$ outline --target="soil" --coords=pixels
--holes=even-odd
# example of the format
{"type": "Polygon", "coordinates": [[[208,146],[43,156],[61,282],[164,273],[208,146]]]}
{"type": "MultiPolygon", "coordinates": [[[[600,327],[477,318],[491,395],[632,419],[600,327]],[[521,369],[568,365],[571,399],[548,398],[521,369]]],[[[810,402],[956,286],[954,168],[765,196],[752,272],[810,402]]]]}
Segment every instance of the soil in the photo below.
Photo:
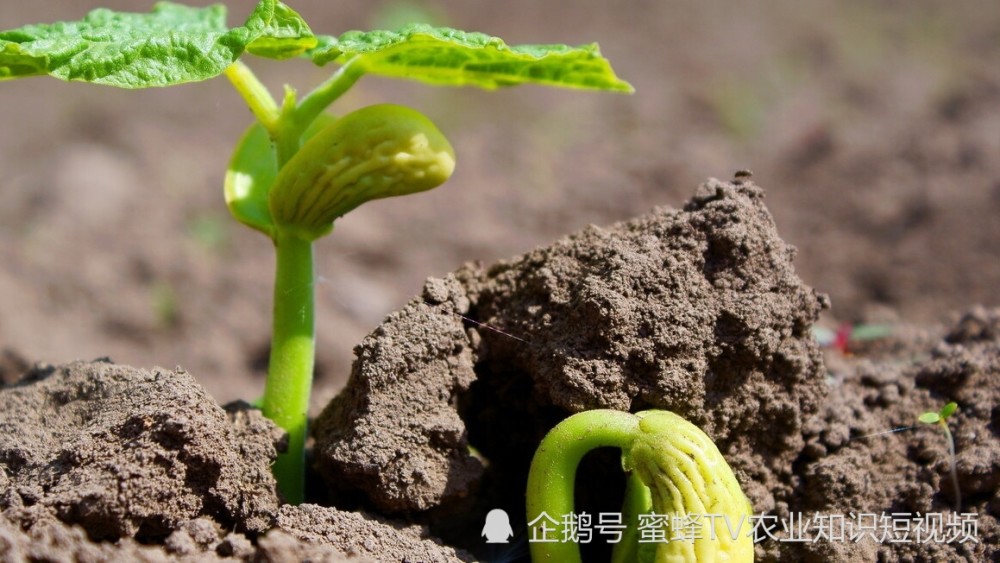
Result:
{"type": "MultiPolygon", "coordinates": [[[[482,517],[494,507],[507,509],[521,545],[526,541],[522,499],[530,457],[544,433],[568,414],[594,408],[673,410],[702,427],[716,442],[738,476],[755,510],[785,520],[796,514],[892,514],[974,518],[973,541],[942,543],[859,541],[791,542],[780,530],[757,546],[760,561],[990,560],[1000,554],[1000,452],[997,378],[1000,374],[1000,310],[973,309],[946,333],[900,330],[876,342],[849,342],[850,355],[829,352],[826,364],[812,327],[830,300],[802,283],[791,264],[796,251],[780,239],[760,188],[744,178],[704,183],[683,210],[665,209],[605,228],[593,227],[513,260],[488,265],[468,264],[444,278],[429,278],[421,296],[387,319],[360,344],[349,383],[314,422],[312,504],[282,507],[269,468],[284,437],[257,411],[240,402],[223,409],[185,371],[139,370],[104,361],[35,367],[0,390],[0,558],[7,560],[338,560],[358,556],[380,561],[518,560],[518,553],[492,554],[480,537],[482,517]],[[954,434],[960,498],[949,488],[950,460],[941,433],[921,426],[898,434],[884,431],[913,423],[918,414],[952,400],[962,407],[949,421],[954,434]]],[[[581,468],[579,510],[611,512],[621,502],[622,478],[615,455],[593,457],[581,468]]],[[[595,545],[587,557],[602,558],[607,550],[595,545]]]]}
{"type": "Polygon", "coordinates": [[[420,527],[388,522],[368,515],[312,505],[281,506],[270,468],[284,435],[246,403],[234,403],[223,409],[185,371],[146,371],[101,361],[36,367],[17,382],[0,389],[0,488],[0,561],[204,561],[227,560],[287,561],[386,560],[447,562],[470,559],[429,539],[420,527]]]}
{"type": "MultiPolygon", "coordinates": [[[[670,408],[699,424],[719,443],[757,510],[784,518],[793,514],[974,514],[979,543],[761,542],[759,561],[990,561],[998,557],[1000,255],[1000,45],[1000,12],[992,0],[921,1],[889,4],[779,0],[769,3],[543,3],[521,0],[490,4],[443,0],[419,5],[440,23],[490,32],[514,43],[596,41],[638,92],[632,97],[521,88],[486,93],[365,78],[336,108],[339,113],[377,101],[413,105],[436,120],[458,151],[458,170],[449,184],[426,194],[363,206],[338,222],[335,234],[317,245],[319,346],[315,398],[315,473],[307,506],[281,506],[266,472],[278,435],[254,410],[233,400],[259,397],[267,361],[273,254],[268,241],[231,221],[221,199],[222,163],[251,117],[224,80],[161,90],[128,92],[41,79],[5,82],[0,91],[0,347],[0,560],[394,560],[523,560],[526,537],[494,551],[479,535],[487,510],[498,506],[519,517],[527,458],[543,432],[567,414],[586,408],[670,408]],[[940,429],[914,420],[950,401],[960,404],[951,420],[962,503],[956,513],[947,445],[940,429]],[[880,338],[843,340],[818,349],[810,329],[878,328],[880,338]],[[748,181],[699,183],[749,166],[768,197],[748,181]],[[109,355],[121,364],[77,362],[109,355]]],[[[322,32],[378,27],[407,4],[298,0],[290,3],[322,32]]],[[[580,507],[592,511],[618,511],[620,474],[614,452],[597,452],[581,469],[580,507]]],[[[0,28],[79,17],[98,2],[0,2],[0,28]]],[[[286,81],[308,90],[327,70],[249,61],[275,92],[286,81]]],[[[132,0],[105,0],[102,6],[145,11],[132,0]]],[[[231,23],[249,10],[233,3],[231,23]]]]}

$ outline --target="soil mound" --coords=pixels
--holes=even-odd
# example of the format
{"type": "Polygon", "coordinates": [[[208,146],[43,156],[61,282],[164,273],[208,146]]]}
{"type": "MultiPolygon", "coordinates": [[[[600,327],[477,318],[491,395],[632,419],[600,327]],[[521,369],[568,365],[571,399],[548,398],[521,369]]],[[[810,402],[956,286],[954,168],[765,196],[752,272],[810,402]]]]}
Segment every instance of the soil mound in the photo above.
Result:
{"type": "Polygon", "coordinates": [[[748,182],[728,183],[714,180],[704,184],[684,210],[659,209],[645,216],[606,228],[593,227],[517,259],[488,267],[469,265],[444,279],[427,281],[422,297],[390,317],[356,349],[358,358],[346,390],[326,408],[315,425],[317,466],[331,487],[362,489],[370,503],[387,512],[412,512],[441,507],[469,495],[484,477],[483,455],[493,475],[485,476],[498,497],[521,498],[534,446],[551,427],[571,413],[596,408],[672,410],[706,429],[747,482],[768,483],[770,488],[751,486],[748,492],[755,507],[767,511],[775,506],[774,493],[793,488],[792,463],[802,448],[802,422],[817,410],[825,391],[820,354],[810,330],[827,301],[802,283],[791,266],[794,250],[782,241],[763,202],[763,190],[748,182]]]}
{"type": "Polygon", "coordinates": [[[343,561],[405,560],[411,555],[428,562],[456,562],[469,558],[426,538],[426,530],[414,525],[397,524],[365,515],[316,506],[281,506],[270,470],[282,433],[247,404],[235,403],[223,410],[185,371],[145,371],[101,361],[35,368],[14,384],[0,387],[0,561],[161,561],[170,560],[343,561]]]}
{"type": "MultiPolygon", "coordinates": [[[[471,264],[444,278],[427,280],[422,296],[388,318],[360,345],[348,388],[326,408],[315,425],[317,466],[340,504],[358,504],[435,523],[431,531],[461,546],[479,535],[467,516],[502,506],[523,531],[523,494],[530,457],[546,431],[571,413],[590,408],[670,409],[697,423],[714,439],[737,473],[757,513],[778,519],[758,547],[759,558],[787,561],[991,560],[1000,544],[997,524],[1000,453],[997,379],[1000,375],[999,311],[976,308],[949,330],[893,325],[891,336],[874,342],[851,342],[849,352],[829,350],[824,361],[810,329],[829,301],[803,284],[791,268],[794,249],[782,242],[763,203],[763,191],[750,183],[709,181],[682,210],[663,210],[607,228],[594,227],[516,259],[487,267],[471,264]],[[936,410],[950,400],[961,406],[953,419],[962,502],[950,491],[950,461],[940,429],[924,425],[893,434],[893,428],[913,426],[921,411],[936,410]],[[830,535],[829,522],[844,520],[846,536],[828,541],[794,541],[796,518],[805,518],[806,534],[830,535]]],[[[622,480],[615,453],[597,454],[578,474],[578,511],[592,513],[619,510],[622,480]]]]}
{"type": "Polygon", "coordinates": [[[258,534],[272,528],[279,503],[269,465],[275,454],[271,426],[253,411],[243,411],[236,426],[230,423],[225,412],[183,371],[143,371],[106,363],[77,363],[37,369],[0,393],[0,458],[11,481],[3,507],[7,517],[24,525],[50,516],[81,527],[95,540],[134,537],[144,541],[166,538],[182,522],[205,515],[232,529],[258,534]]]}

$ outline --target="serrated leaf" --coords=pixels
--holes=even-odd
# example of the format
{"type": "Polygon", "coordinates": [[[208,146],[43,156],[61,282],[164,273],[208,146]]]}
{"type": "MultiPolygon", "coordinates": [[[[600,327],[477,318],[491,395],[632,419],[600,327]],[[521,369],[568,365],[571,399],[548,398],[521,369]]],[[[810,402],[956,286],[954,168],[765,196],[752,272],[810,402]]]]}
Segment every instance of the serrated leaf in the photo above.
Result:
{"type": "Polygon", "coordinates": [[[310,49],[317,47],[318,42],[309,27],[299,14],[281,2],[276,2],[273,13],[261,35],[247,46],[248,52],[258,56],[276,59],[285,59],[298,56],[310,49]]]}
{"type": "Polygon", "coordinates": [[[467,32],[424,24],[411,24],[398,31],[348,32],[335,39],[326,37],[320,38],[320,46],[309,53],[313,61],[320,65],[330,62],[344,62],[356,56],[364,72],[390,77],[412,79],[437,85],[460,86],[469,85],[489,89],[528,83],[575,88],[633,92],[632,86],[617,77],[608,61],[601,55],[597,43],[575,47],[563,45],[531,45],[509,46],[499,38],[480,33],[467,32]]]}
{"type": "Polygon", "coordinates": [[[219,75],[252,44],[257,54],[279,58],[300,53],[312,46],[311,33],[297,14],[276,0],[261,0],[244,25],[230,29],[225,24],[225,7],[219,4],[199,9],[169,2],[158,2],[150,13],[128,13],[102,9],[93,10],[80,21],[30,25],[0,33],[0,80],[47,74],[65,80],[76,80],[127,88],[146,88],[205,80],[219,75]]]}

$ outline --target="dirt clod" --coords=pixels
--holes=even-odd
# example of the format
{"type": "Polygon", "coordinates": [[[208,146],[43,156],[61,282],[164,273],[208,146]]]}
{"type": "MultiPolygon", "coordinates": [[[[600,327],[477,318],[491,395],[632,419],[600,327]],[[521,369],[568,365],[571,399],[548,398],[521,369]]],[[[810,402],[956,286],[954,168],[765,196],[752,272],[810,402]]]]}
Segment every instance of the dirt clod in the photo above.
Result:
{"type": "MultiPolygon", "coordinates": [[[[536,445],[547,430],[568,414],[597,407],[634,411],[650,408],[667,408],[701,425],[717,441],[737,469],[760,480],[779,480],[791,487],[790,464],[801,448],[801,422],[817,410],[824,391],[820,358],[809,329],[827,302],[798,279],[790,263],[795,251],[781,240],[763,203],[763,191],[745,178],[739,185],[714,180],[704,184],[684,210],[659,209],[645,216],[606,228],[593,227],[524,256],[485,268],[471,264],[445,279],[428,281],[422,297],[388,318],[357,350],[358,358],[346,390],[316,421],[316,463],[331,485],[347,482],[363,490],[371,502],[383,510],[399,512],[434,509],[471,493],[479,461],[469,450],[470,441],[489,461],[493,470],[513,477],[499,485],[510,495],[522,495],[525,470],[536,445]],[[464,331],[459,314],[475,320],[464,331]],[[468,372],[475,357],[475,374],[468,372]]],[[[773,490],[751,489],[754,506],[773,508],[773,490]]]]}
{"type": "Polygon", "coordinates": [[[222,410],[185,371],[137,370],[105,362],[91,363],[78,362],[62,367],[39,367],[0,394],[0,462],[9,474],[15,505],[2,506],[9,518],[26,526],[43,517],[53,517],[82,527],[93,540],[133,537],[145,541],[166,537],[183,522],[207,515],[229,528],[258,534],[271,528],[279,506],[269,465],[274,455],[273,445],[246,437],[260,435],[264,419],[250,417],[234,428],[222,410]],[[258,453],[242,457],[241,452],[258,453]]]}
{"type": "Polygon", "coordinates": [[[469,555],[430,539],[425,528],[317,506],[280,507],[270,467],[283,434],[246,402],[219,407],[188,374],[180,370],[139,370],[102,361],[36,368],[18,382],[0,389],[0,561],[214,561],[233,560],[271,562],[328,561],[403,561],[452,562],[472,560],[469,555]]]}
{"type": "Polygon", "coordinates": [[[332,492],[354,487],[365,491],[380,509],[390,512],[425,510],[439,505],[445,498],[465,496],[483,471],[481,462],[468,454],[468,444],[463,423],[455,407],[455,397],[466,391],[474,379],[472,343],[458,315],[468,312],[469,302],[455,277],[430,283],[423,299],[414,300],[406,309],[392,314],[358,348],[351,384],[325,409],[315,425],[317,465],[332,492]]]}

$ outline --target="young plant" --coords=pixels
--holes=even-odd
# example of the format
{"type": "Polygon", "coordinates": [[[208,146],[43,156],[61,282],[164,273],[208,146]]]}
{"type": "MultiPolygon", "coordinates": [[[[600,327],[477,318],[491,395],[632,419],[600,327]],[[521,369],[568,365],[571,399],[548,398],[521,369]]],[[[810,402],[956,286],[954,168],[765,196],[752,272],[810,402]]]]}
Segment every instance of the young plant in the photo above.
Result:
{"type": "Polygon", "coordinates": [[[961,512],[961,496],[956,466],[956,456],[953,436],[946,420],[957,411],[957,403],[953,402],[949,402],[936,412],[931,411],[922,413],[918,418],[919,422],[929,424],[937,424],[942,429],[949,449],[950,461],[950,473],[955,499],[955,512],[961,512]]]}
{"type": "Polygon", "coordinates": [[[612,561],[618,563],[637,561],[712,561],[747,562],[753,560],[754,550],[750,519],[752,509],[732,471],[711,439],[698,428],[670,411],[653,410],[632,414],[611,410],[592,410],[570,416],[550,431],[542,441],[531,463],[527,487],[527,516],[532,538],[555,539],[531,542],[531,560],[570,563],[581,561],[578,544],[565,540],[567,530],[558,529],[564,518],[574,513],[575,471],[585,454],[598,447],[621,448],[623,469],[628,473],[622,522],[627,526],[613,552],[612,561]],[[680,523],[696,527],[695,534],[673,528],[680,523]],[[641,527],[645,528],[650,541],[641,541],[641,527]],[[653,519],[642,527],[641,516],[653,519]]]}
{"type": "MultiPolygon", "coordinates": [[[[937,411],[930,411],[922,413],[918,416],[918,422],[926,424],[935,424],[941,427],[948,445],[950,460],[950,476],[955,497],[955,512],[961,512],[961,496],[956,467],[956,456],[953,436],[946,420],[958,410],[957,403],[950,402],[937,411]]],[[[908,431],[919,427],[917,425],[899,427],[888,430],[856,437],[851,439],[862,439],[908,431]]]]}
{"type": "Polygon", "coordinates": [[[324,111],[365,74],[416,80],[439,86],[475,86],[487,89],[531,83],[572,88],[632,92],[631,86],[618,78],[595,44],[573,47],[562,45],[530,45],[510,47],[497,37],[411,23],[397,31],[350,31],[338,37],[315,35],[300,15],[279,0],[260,0],[244,24],[230,29],[225,23],[225,6],[197,8],[161,1],[147,14],[124,13],[98,8],[79,21],[26,26],[0,33],[0,80],[42,75],[125,88],[161,87],[204,80],[225,74],[257,119],[240,140],[226,174],[224,194],[230,210],[237,220],[269,236],[277,254],[271,357],[263,402],[263,412],[289,434],[289,446],[276,462],[275,475],[288,502],[303,500],[304,447],[315,346],[313,242],[331,231],[335,220],[368,200],[429,190],[448,179],[455,165],[452,147],[430,120],[415,110],[393,105],[373,105],[335,119],[324,111]],[[247,53],[270,59],[306,58],[318,65],[336,63],[340,67],[325,81],[300,99],[296,90],[286,85],[279,104],[240,58],[247,53]]]}

